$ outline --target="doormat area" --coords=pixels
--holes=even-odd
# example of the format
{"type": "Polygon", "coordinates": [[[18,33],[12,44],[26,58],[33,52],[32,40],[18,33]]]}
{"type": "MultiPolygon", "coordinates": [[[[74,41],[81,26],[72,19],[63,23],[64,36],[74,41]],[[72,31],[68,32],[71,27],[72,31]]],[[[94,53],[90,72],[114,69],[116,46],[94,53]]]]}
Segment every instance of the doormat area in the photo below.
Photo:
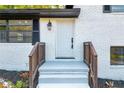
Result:
{"type": "Polygon", "coordinates": [[[116,80],[106,79],[98,78],[98,87],[101,88],[124,88],[124,81],[120,80],[116,80]]]}
{"type": "Polygon", "coordinates": [[[1,70],[0,68],[0,88],[27,88],[30,86],[28,85],[29,79],[29,72],[27,71],[15,71],[1,70]]]}

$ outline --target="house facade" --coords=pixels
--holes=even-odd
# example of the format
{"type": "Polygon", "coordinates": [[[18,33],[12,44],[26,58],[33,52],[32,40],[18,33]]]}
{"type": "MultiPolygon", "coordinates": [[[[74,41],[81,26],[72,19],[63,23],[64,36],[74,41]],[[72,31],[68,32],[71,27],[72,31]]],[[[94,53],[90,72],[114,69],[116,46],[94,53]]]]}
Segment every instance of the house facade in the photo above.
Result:
{"type": "Polygon", "coordinates": [[[0,42],[0,69],[15,70],[28,70],[29,65],[29,61],[28,56],[32,48],[34,43],[38,41],[43,42],[45,42],[46,46],[46,61],[82,61],[83,63],[83,42],[91,41],[93,44],[96,50],[98,57],[98,77],[100,78],[104,78],[118,80],[124,80],[124,46],[124,36],[123,38],[124,31],[123,33],[124,27],[124,18],[123,11],[118,11],[117,12],[118,8],[114,7],[98,5],[93,5],[95,6],[74,6],[74,9],[68,9],[52,11],[53,15],[49,10],[44,10],[36,11],[30,12],[20,11],[24,13],[22,14],[18,12],[20,10],[14,11],[1,11],[0,9],[0,16],[1,20],[0,25],[3,32],[5,25],[7,29],[14,31],[12,35],[10,33],[8,39],[7,38],[7,34],[3,33],[0,38],[1,38],[0,42]],[[23,32],[15,33],[18,26],[20,26],[19,31],[23,32]],[[48,23],[51,27],[49,30],[48,27],[48,23]],[[21,37],[23,37],[21,33],[25,36],[25,39],[21,37]],[[22,31],[23,29],[25,32],[22,31]]]}

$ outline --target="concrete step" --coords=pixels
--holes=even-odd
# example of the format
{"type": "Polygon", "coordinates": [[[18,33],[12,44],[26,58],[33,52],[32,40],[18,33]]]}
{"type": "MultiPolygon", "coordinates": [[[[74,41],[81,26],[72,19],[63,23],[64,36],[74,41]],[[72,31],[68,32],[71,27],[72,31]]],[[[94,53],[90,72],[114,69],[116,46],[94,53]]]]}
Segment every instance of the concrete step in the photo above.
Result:
{"type": "Polygon", "coordinates": [[[86,69],[39,69],[39,72],[88,72],[90,70],[86,69]]]}
{"type": "Polygon", "coordinates": [[[41,74],[39,77],[39,79],[46,78],[88,78],[87,74],[75,74],[77,75],[73,74],[50,74],[52,75],[48,74],[47,75],[41,74]]]}
{"type": "Polygon", "coordinates": [[[83,83],[88,83],[88,79],[86,78],[39,78],[39,83],[46,83],[46,84],[48,83],[57,84],[55,83],[59,84],[58,83],[62,84],[66,84],[70,83],[71,84],[78,83],[82,84],[83,83]]]}
{"type": "Polygon", "coordinates": [[[74,61],[76,62],[68,61],[69,62],[61,61],[57,62],[59,61],[55,62],[45,62],[39,69],[39,75],[40,73],[39,77],[38,86],[36,87],[41,88],[69,88],[67,87],[74,88],[89,88],[88,81],[88,70],[89,72],[87,65],[82,62],[74,61]]]}
{"type": "Polygon", "coordinates": [[[87,75],[88,77],[88,72],[44,72],[40,71],[40,73],[39,71],[40,75],[67,75],[65,74],[70,75],[79,75],[79,74],[83,75],[87,75]]]}
{"type": "Polygon", "coordinates": [[[73,84],[49,84],[41,83],[43,84],[39,84],[38,83],[37,88],[90,88],[88,84],[81,84],[77,83],[73,84]]]}
{"type": "Polygon", "coordinates": [[[85,68],[81,67],[65,67],[67,66],[63,67],[58,67],[60,66],[56,67],[42,67],[42,66],[38,69],[41,70],[50,70],[63,69],[68,69],[66,70],[70,69],[74,70],[78,69],[83,70],[88,70],[88,67],[83,67],[85,68]]]}
{"type": "Polygon", "coordinates": [[[64,61],[60,62],[62,61],[58,62],[45,62],[39,69],[39,70],[48,69],[88,69],[87,65],[82,62],[69,62],[71,61],[67,62],[62,62],[64,61]]]}

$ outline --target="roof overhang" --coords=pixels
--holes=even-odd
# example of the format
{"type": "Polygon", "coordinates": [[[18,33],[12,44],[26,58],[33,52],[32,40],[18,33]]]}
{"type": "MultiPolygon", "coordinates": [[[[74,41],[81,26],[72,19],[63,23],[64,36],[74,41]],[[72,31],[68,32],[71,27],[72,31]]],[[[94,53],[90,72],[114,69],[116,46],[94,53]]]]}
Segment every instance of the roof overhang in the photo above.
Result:
{"type": "Polygon", "coordinates": [[[35,18],[41,18],[39,17],[46,18],[77,18],[79,16],[80,12],[80,8],[75,8],[71,9],[14,9],[0,10],[0,19],[9,19],[13,18],[11,19],[16,18],[32,18],[30,19],[35,18]]]}

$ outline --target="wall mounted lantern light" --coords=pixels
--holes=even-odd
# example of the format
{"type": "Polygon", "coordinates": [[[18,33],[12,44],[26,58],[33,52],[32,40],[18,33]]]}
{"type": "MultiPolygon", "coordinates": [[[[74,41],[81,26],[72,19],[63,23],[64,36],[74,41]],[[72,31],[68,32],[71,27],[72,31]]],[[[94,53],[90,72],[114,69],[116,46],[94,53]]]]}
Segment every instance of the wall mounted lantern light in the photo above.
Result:
{"type": "Polygon", "coordinates": [[[50,19],[47,25],[48,30],[50,31],[52,28],[52,23],[50,21],[50,19]]]}

